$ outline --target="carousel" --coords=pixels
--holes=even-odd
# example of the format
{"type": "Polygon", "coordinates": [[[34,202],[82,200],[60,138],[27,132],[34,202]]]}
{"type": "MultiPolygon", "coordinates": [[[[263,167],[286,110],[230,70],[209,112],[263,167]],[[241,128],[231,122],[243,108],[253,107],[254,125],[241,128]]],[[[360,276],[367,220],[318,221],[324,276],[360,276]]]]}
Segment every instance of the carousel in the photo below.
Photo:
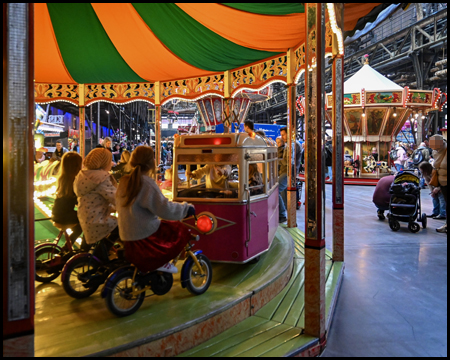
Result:
{"type": "MultiPolygon", "coordinates": [[[[349,177],[365,179],[377,179],[390,173],[392,165],[388,153],[395,144],[397,136],[402,130],[406,122],[416,125],[418,121],[424,121],[429,111],[441,110],[446,101],[446,95],[436,88],[432,90],[415,90],[408,87],[401,87],[372,68],[368,62],[368,55],[364,55],[365,62],[361,69],[357,72],[344,83],[344,153],[350,156],[354,161],[359,160],[356,166],[348,165],[352,167],[352,171],[347,172],[349,177]]],[[[331,123],[333,101],[333,94],[331,93],[326,96],[327,109],[326,113],[327,121],[331,123]]]]}
{"type": "MultiPolygon", "coordinates": [[[[3,273],[14,272],[4,282],[9,303],[8,313],[17,317],[8,320],[9,332],[18,336],[13,343],[4,344],[8,354],[18,354],[18,340],[30,356],[173,356],[191,351],[211,357],[206,342],[219,334],[224,338],[232,338],[223,353],[243,348],[247,355],[289,356],[294,355],[317,356],[324,350],[344,270],[344,241],[342,163],[342,134],[354,154],[363,155],[362,143],[371,142],[384,157],[380,144],[388,141],[410,112],[411,105],[432,104],[436,97],[433,92],[417,92],[384,87],[381,102],[378,88],[343,90],[344,32],[354,32],[387,7],[384,3],[341,3],[243,4],[102,4],[37,3],[33,4],[6,4],[11,11],[20,6],[26,15],[23,23],[35,27],[27,41],[31,56],[25,52],[16,55],[34,69],[34,77],[23,89],[34,91],[34,102],[43,104],[66,101],[79,107],[79,128],[80,156],[85,157],[85,109],[100,101],[117,104],[144,101],[155,107],[156,163],[160,163],[161,106],[173,100],[196,101],[203,121],[208,127],[224,124],[224,134],[180,136],[178,149],[196,142],[198,148],[193,149],[204,161],[237,164],[243,173],[244,163],[261,170],[264,178],[262,191],[253,196],[245,175],[240,181],[238,200],[242,202],[239,214],[232,206],[218,218],[223,223],[199,233],[200,238],[212,230],[228,228],[246,218],[249,225],[241,231],[247,253],[241,264],[214,264],[211,286],[202,296],[192,296],[178,283],[167,295],[148,299],[137,313],[125,318],[116,318],[109,313],[99,293],[79,301],[64,294],[59,278],[43,284],[35,284],[35,263],[26,259],[3,273]],[[305,172],[305,229],[296,228],[296,171],[288,167],[287,226],[277,224],[278,200],[277,158],[271,146],[262,139],[244,134],[231,134],[232,124],[244,122],[250,101],[270,96],[270,83],[281,82],[287,87],[288,141],[293,144],[296,137],[296,86],[303,72],[305,76],[306,167],[305,172]],[[351,94],[328,99],[334,133],[336,181],[333,185],[333,228],[332,251],[325,248],[325,216],[322,147],[325,106],[321,79],[325,73],[325,55],[333,58],[333,94],[351,94]],[[269,233],[267,248],[251,250],[251,233],[269,233]],[[341,117],[344,101],[351,101],[349,109],[358,121],[341,117]],[[384,104],[395,104],[400,120],[387,124],[392,109],[384,104]],[[253,336],[261,330],[268,333],[256,344],[253,336]],[[237,163],[230,150],[234,143],[240,157],[237,163]],[[14,326],[16,318],[25,319],[23,327],[14,326]],[[261,256],[257,265],[248,263],[255,256],[261,256]],[[14,301],[19,286],[22,290],[20,301],[14,301]],[[28,287],[18,280],[27,277],[28,287]],[[249,336],[234,336],[243,331],[249,336]],[[365,113],[370,120],[361,120],[365,113]]],[[[26,211],[36,213],[29,221],[30,236],[29,253],[34,255],[36,219],[47,228],[52,227],[49,217],[54,193],[56,164],[43,164],[35,167],[35,194],[29,196],[26,211]]],[[[13,199],[34,180],[15,172],[8,183],[8,200],[13,199]]],[[[13,161],[23,141],[15,132],[9,142],[13,161]]],[[[31,97],[17,86],[7,92],[19,99],[31,97]]],[[[33,114],[13,120],[27,119],[30,139],[33,114]]],[[[225,203],[235,201],[222,193],[225,203]]],[[[296,157],[288,147],[289,158],[296,157]]],[[[3,255],[14,260],[12,252],[3,255]]],[[[19,63],[14,57],[9,66],[19,63]]],[[[210,211],[205,200],[204,211],[210,211]]],[[[220,246],[227,246],[225,237],[220,246]]],[[[217,247],[217,257],[223,255],[217,247]]],[[[186,159],[186,164],[197,162],[186,159]]]]}

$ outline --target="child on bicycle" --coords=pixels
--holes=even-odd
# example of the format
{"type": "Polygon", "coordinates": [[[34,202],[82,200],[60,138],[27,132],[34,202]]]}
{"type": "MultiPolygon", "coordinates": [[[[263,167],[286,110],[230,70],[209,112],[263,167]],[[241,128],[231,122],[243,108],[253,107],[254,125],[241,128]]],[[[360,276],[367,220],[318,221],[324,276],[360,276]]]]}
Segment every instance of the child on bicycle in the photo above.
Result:
{"type": "MultiPolygon", "coordinates": [[[[77,204],[77,197],[73,190],[74,179],[82,168],[82,158],[77,152],[67,152],[62,156],[57,185],[57,190],[56,197],[52,211],[52,220],[56,223],[65,225],[74,224],[78,224],[71,228],[72,232],[69,236],[73,244],[83,231],[77,216],[77,211],[74,209],[77,204]]],[[[87,247],[83,238],[83,248],[87,247]]]]}
{"type": "MultiPolygon", "coordinates": [[[[73,187],[74,191],[78,198],[78,218],[83,229],[87,244],[93,244],[103,239],[106,246],[106,241],[105,237],[110,234],[108,238],[113,241],[118,238],[118,227],[117,217],[110,214],[115,211],[115,198],[117,183],[110,173],[112,162],[112,153],[108,150],[104,148],[94,148],[86,157],[83,162],[84,167],[78,174],[75,179],[73,187]]],[[[100,260],[107,260],[105,254],[105,245],[98,248],[103,252],[97,253],[103,258],[100,260]]]]}
{"type": "Polygon", "coordinates": [[[182,223],[168,220],[179,220],[195,214],[195,208],[186,202],[180,203],[171,202],[164,196],[151,175],[155,173],[155,164],[154,153],[151,147],[145,146],[139,146],[132,153],[130,161],[132,172],[121,179],[116,196],[116,200],[119,223],[120,237],[124,243],[126,259],[138,267],[141,272],[156,270],[173,273],[177,273],[177,268],[169,262],[183,250],[190,238],[190,234],[188,230],[182,223]]]}

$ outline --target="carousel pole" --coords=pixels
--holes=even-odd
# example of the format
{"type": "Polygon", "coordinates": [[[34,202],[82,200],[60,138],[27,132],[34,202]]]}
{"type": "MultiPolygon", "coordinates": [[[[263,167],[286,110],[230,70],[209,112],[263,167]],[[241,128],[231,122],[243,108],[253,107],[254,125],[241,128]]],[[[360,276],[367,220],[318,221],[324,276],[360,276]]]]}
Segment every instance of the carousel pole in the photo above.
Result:
{"type": "Polygon", "coordinates": [[[324,185],[323,158],[324,136],[323,132],[324,110],[324,42],[325,4],[319,3],[305,3],[306,43],[305,101],[306,148],[305,189],[305,283],[305,332],[310,335],[319,338],[320,345],[325,343],[325,253],[324,198],[325,190],[324,185]]]}
{"type": "MultiPolygon", "coordinates": [[[[332,190],[333,214],[332,218],[333,234],[333,261],[344,261],[344,193],[343,170],[343,148],[344,150],[343,137],[343,77],[344,58],[343,47],[339,49],[338,39],[336,33],[333,36],[332,87],[333,96],[332,117],[333,141],[332,165],[333,177],[332,190]]],[[[331,14],[333,8],[331,8],[330,17],[335,17],[338,32],[343,28],[343,3],[330,4],[334,8],[334,14],[331,14]]]]}
{"type": "Polygon", "coordinates": [[[85,93],[84,84],[79,84],[79,143],[80,155],[84,160],[85,154],[85,101],[85,93]]]}
{"type": "MultiPolygon", "coordinates": [[[[118,135],[120,141],[122,137],[121,136],[121,116],[122,110],[120,106],[120,103],[118,107],[119,113],[119,127],[118,131],[119,129],[119,133],[118,135]]],[[[131,145],[131,138],[130,140],[129,139],[131,145]]]]}
{"type": "Polygon", "coordinates": [[[287,125],[288,155],[289,163],[292,165],[287,167],[287,215],[288,219],[287,224],[288,228],[297,227],[296,218],[296,165],[296,146],[296,112],[295,103],[296,99],[295,70],[295,53],[293,49],[289,49],[287,53],[287,101],[287,125]]]}
{"type": "Polygon", "coordinates": [[[101,137],[101,133],[100,118],[100,102],[98,102],[97,113],[97,140],[98,142],[101,137]]]}
{"type": "Polygon", "coordinates": [[[230,104],[231,100],[231,76],[230,71],[225,71],[224,74],[224,115],[222,119],[228,119],[227,122],[223,121],[224,131],[224,133],[229,133],[230,129],[229,125],[233,126],[232,125],[229,121],[231,114],[230,104]]]}
{"type": "Polygon", "coordinates": [[[161,100],[160,83],[158,80],[155,84],[155,156],[156,166],[159,166],[161,159],[161,100]]]}
{"type": "MultiPolygon", "coordinates": [[[[109,138],[110,134],[110,116],[111,108],[110,104],[106,104],[108,105],[108,109],[107,113],[108,117],[107,135],[109,138]]],[[[120,138],[119,141],[120,143],[120,138]]]]}

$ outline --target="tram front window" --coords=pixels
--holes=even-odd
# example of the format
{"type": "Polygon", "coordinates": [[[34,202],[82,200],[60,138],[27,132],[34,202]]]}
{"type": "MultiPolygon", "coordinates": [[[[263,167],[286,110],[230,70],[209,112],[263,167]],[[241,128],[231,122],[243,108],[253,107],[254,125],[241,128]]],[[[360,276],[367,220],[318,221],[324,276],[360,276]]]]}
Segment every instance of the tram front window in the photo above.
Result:
{"type": "Polygon", "coordinates": [[[187,198],[238,198],[239,182],[238,166],[234,164],[199,164],[194,171],[191,165],[185,165],[186,169],[184,181],[178,185],[177,190],[178,197],[187,198]]]}

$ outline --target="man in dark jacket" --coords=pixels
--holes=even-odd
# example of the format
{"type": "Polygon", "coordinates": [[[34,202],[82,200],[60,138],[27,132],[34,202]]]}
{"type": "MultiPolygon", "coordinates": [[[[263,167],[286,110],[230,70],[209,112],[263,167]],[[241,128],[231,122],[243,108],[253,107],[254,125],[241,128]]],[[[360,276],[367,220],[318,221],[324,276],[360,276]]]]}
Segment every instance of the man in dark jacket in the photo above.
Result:
{"type": "Polygon", "coordinates": [[[64,147],[63,146],[61,140],[57,140],[56,143],[56,148],[52,155],[51,160],[54,161],[61,161],[61,159],[64,153],[69,152],[67,151],[69,150],[64,147]]]}

